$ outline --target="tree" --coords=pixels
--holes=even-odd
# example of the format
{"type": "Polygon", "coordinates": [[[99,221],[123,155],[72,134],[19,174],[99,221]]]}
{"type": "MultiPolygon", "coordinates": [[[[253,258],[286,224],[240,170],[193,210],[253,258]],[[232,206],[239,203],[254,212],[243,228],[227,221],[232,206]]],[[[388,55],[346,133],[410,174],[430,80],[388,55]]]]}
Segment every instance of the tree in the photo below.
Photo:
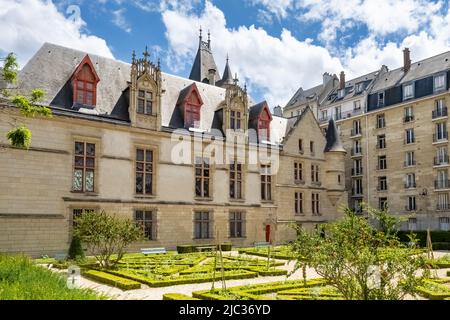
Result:
{"type": "Polygon", "coordinates": [[[128,219],[120,218],[113,215],[109,215],[104,211],[99,212],[87,212],[76,218],[75,221],[74,235],[80,239],[87,247],[88,251],[92,253],[103,268],[112,268],[122,259],[125,248],[132,243],[141,240],[143,236],[143,230],[134,222],[128,219]]]}
{"type": "MultiPolygon", "coordinates": [[[[8,85],[15,85],[17,81],[17,77],[19,65],[14,54],[10,52],[3,60],[3,68],[0,68],[0,76],[7,85],[5,88],[0,88],[2,96],[10,103],[19,108],[21,114],[25,117],[36,117],[38,116],[49,117],[53,116],[51,110],[47,107],[38,104],[43,100],[45,94],[44,90],[36,88],[31,91],[27,96],[21,95],[12,96],[12,90],[8,88],[8,85]]],[[[14,147],[27,149],[30,147],[32,134],[26,125],[17,123],[17,118],[11,124],[14,128],[7,132],[6,137],[14,147]]]]}
{"type": "Polygon", "coordinates": [[[375,209],[370,209],[374,219],[382,219],[386,222],[383,226],[384,230],[378,230],[364,217],[358,216],[349,208],[344,209],[345,215],[343,219],[322,225],[326,236],[324,238],[319,230],[309,231],[297,227],[298,238],[291,246],[298,257],[295,269],[311,267],[332,286],[338,290],[348,300],[400,300],[409,294],[415,296],[417,286],[422,285],[423,281],[429,274],[426,270],[419,276],[419,270],[426,264],[423,255],[417,255],[416,245],[406,246],[399,241],[393,230],[393,218],[387,211],[379,212],[375,209]]]}

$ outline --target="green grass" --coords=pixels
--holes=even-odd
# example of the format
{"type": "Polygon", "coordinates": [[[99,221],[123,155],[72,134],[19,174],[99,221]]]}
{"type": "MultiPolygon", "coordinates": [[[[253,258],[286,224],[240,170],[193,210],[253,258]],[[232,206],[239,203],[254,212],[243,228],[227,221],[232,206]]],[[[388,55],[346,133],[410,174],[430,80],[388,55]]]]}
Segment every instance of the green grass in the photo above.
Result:
{"type": "Polygon", "coordinates": [[[0,255],[0,300],[90,300],[105,299],[106,297],[101,296],[90,290],[84,289],[68,289],[66,283],[66,279],[62,276],[56,273],[52,272],[34,264],[32,260],[23,256],[12,256],[0,255]]]}

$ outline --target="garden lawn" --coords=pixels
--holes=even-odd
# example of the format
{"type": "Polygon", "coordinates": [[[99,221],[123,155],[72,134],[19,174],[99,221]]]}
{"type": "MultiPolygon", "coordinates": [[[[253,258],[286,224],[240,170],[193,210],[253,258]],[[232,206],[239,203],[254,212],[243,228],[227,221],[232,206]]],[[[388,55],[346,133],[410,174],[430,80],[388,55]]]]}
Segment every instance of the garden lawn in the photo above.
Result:
{"type": "Polygon", "coordinates": [[[69,289],[66,284],[66,279],[59,274],[52,272],[34,264],[30,259],[23,256],[12,256],[0,255],[0,300],[91,300],[106,299],[106,297],[101,296],[90,290],[84,289],[69,289]]]}

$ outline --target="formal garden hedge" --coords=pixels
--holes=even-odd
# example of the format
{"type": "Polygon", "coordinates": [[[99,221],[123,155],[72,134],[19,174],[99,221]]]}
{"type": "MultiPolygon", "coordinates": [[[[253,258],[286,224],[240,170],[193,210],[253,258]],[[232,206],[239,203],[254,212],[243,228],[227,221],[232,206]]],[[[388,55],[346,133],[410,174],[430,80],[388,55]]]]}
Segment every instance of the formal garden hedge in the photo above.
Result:
{"type": "Polygon", "coordinates": [[[163,300],[199,300],[199,299],[183,294],[175,293],[168,293],[163,295],[163,300]]]}
{"type": "Polygon", "coordinates": [[[442,300],[450,298],[450,278],[443,278],[439,279],[433,279],[425,280],[425,285],[418,287],[419,294],[431,300],[442,300]]]}
{"type": "MultiPolygon", "coordinates": [[[[275,247],[271,247],[270,250],[270,257],[274,259],[287,260],[292,260],[296,259],[296,256],[289,246],[279,246],[275,247]]],[[[246,248],[240,249],[237,251],[241,254],[245,254],[263,257],[268,257],[269,253],[269,247],[265,247],[261,248],[246,248]]]]}
{"type": "Polygon", "coordinates": [[[127,290],[140,289],[142,284],[136,281],[117,276],[104,272],[96,270],[87,270],[83,272],[83,276],[84,276],[93,280],[119,288],[123,290],[127,290]]]}
{"type": "MultiPolygon", "coordinates": [[[[450,231],[430,231],[431,238],[434,251],[435,250],[450,250],[450,231]]],[[[427,237],[427,231],[415,231],[413,232],[416,236],[418,241],[419,246],[426,247],[427,237]]],[[[410,235],[412,231],[399,231],[397,235],[398,235],[400,241],[405,243],[409,243],[409,239],[408,235],[410,235]]]]}

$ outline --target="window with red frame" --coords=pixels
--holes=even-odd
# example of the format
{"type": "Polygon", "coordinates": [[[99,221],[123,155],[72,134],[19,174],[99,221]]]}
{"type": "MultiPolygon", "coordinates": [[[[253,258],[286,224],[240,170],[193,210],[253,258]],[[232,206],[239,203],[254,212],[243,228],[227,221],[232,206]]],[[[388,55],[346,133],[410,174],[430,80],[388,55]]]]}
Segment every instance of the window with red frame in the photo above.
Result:
{"type": "Polygon", "coordinates": [[[194,127],[196,128],[199,127],[200,117],[200,107],[196,105],[192,105],[188,103],[185,107],[185,125],[187,128],[194,127]]]}
{"type": "Polygon", "coordinates": [[[74,104],[79,104],[91,106],[96,106],[96,89],[99,79],[88,56],[86,56],[80,64],[74,74],[72,79],[73,91],[73,100],[74,104]]]}
{"type": "Polygon", "coordinates": [[[269,141],[270,139],[270,124],[272,119],[268,110],[266,106],[261,113],[258,119],[258,133],[260,140],[264,140],[269,141]]]}

